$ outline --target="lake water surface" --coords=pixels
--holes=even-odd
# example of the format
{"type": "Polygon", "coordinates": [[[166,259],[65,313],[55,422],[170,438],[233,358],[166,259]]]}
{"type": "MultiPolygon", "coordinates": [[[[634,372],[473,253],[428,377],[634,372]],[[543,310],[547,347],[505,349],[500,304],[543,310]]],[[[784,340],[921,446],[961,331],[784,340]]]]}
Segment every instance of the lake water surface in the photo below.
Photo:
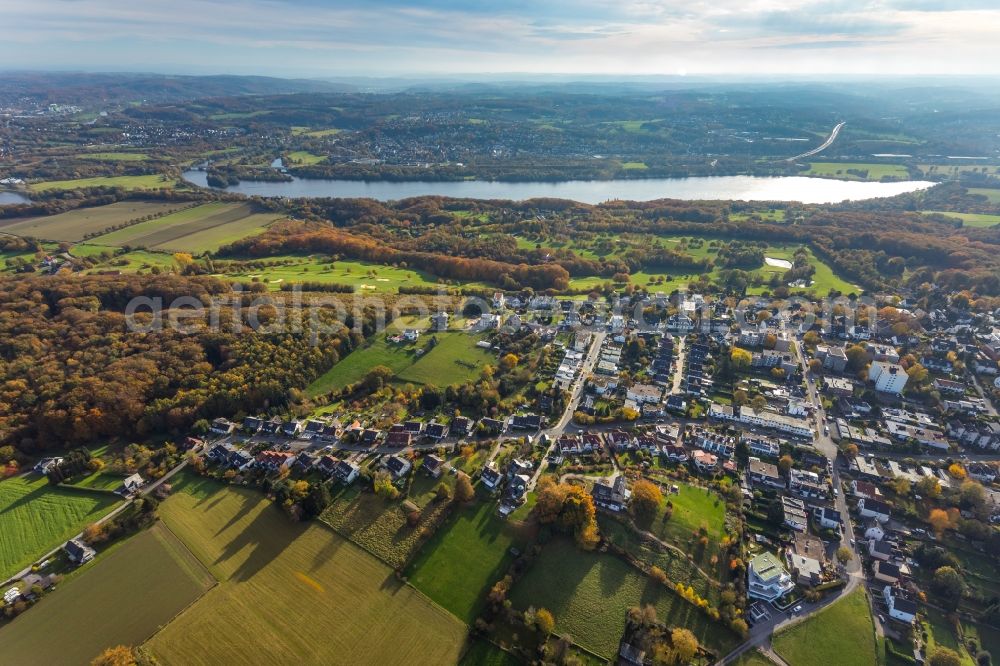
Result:
{"type": "Polygon", "coordinates": [[[22,204],[31,203],[31,201],[28,197],[16,192],[4,191],[0,191],[0,205],[22,204]]]}
{"type": "MultiPolygon", "coordinates": [[[[385,201],[425,195],[435,195],[459,198],[520,200],[546,197],[566,199],[595,204],[614,199],[645,201],[657,199],[791,201],[816,204],[887,197],[928,188],[935,184],[928,181],[905,181],[888,183],[849,181],[803,177],[722,176],[714,177],[629,179],[598,181],[526,182],[470,181],[442,182],[405,182],[303,179],[297,178],[289,182],[246,181],[223,189],[228,192],[267,197],[312,198],[328,197],[369,198],[385,201]]],[[[187,181],[207,188],[207,172],[189,169],[182,175],[187,181]]]]}

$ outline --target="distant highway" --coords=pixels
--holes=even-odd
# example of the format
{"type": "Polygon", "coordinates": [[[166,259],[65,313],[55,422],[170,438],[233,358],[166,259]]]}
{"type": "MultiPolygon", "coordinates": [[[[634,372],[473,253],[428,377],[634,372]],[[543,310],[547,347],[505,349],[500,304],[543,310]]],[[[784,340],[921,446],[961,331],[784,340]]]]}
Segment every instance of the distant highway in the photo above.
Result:
{"type": "Polygon", "coordinates": [[[787,159],[786,161],[791,162],[812,156],[821,152],[830,146],[835,141],[838,136],[840,131],[846,122],[842,121],[834,127],[831,133],[825,142],[817,148],[796,156],[787,159]]]}

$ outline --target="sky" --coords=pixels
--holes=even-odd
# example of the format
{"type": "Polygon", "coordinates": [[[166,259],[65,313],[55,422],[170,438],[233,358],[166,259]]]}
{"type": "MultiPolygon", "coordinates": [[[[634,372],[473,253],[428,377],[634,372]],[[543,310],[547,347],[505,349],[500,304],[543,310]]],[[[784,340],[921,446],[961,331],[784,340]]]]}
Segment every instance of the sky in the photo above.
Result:
{"type": "Polygon", "coordinates": [[[305,77],[385,76],[524,73],[529,74],[678,75],[771,74],[819,76],[826,74],[926,75],[930,74],[1000,74],[1000,0],[608,0],[420,0],[0,0],[0,68],[151,72],[197,74],[220,73],[305,77]]]}

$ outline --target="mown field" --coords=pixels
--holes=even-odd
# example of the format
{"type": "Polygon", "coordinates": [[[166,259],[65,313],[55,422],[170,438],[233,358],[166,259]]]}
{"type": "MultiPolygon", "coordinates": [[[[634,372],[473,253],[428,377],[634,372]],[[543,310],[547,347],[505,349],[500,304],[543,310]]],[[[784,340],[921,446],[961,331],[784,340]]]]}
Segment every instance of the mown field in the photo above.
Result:
{"type": "Polygon", "coordinates": [[[512,559],[510,549],[519,543],[515,526],[497,516],[495,501],[481,499],[475,504],[457,511],[435,534],[426,544],[407,572],[410,583],[440,605],[471,626],[477,615],[488,588],[501,577],[512,559]]]}
{"type": "Polygon", "coordinates": [[[568,539],[556,538],[547,544],[523,577],[516,584],[510,595],[513,605],[519,609],[545,607],[554,614],[557,632],[571,635],[574,641],[586,648],[609,659],[615,655],[624,628],[627,610],[632,606],[649,604],[655,606],[660,621],[690,629],[701,642],[721,654],[728,653],[738,642],[737,636],[721,625],[711,622],[705,614],[670,591],[647,578],[615,556],[582,552],[568,539]]]}
{"type": "Polygon", "coordinates": [[[991,227],[1000,223],[1000,215],[969,213],[965,213],[946,211],[920,211],[924,214],[937,214],[961,220],[964,226],[973,227],[991,227]]]}
{"type": "Polygon", "coordinates": [[[78,242],[86,235],[100,232],[111,227],[151,215],[162,215],[172,211],[176,211],[188,205],[182,202],[156,202],[124,201],[102,206],[77,209],[51,216],[27,218],[16,218],[0,221],[0,230],[6,233],[21,236],[29,236],[45,240],[78,242]]]}
{"type": "Polygon", "coordinates": [[[848,595],[838,600],[815,615],[773,636],[772,643],[775,651],[791,666],[828,666],[833,663],[842,666],[870,666],[876,663],[876,649],[873,623],[867,598],[864,589],[860,587],[848,595]]]}
{"type": "Polygon", "coordinates": [[[155,189],[172,189],[178,182],[160,174],[150,174],[148,175],[104,177],[98,177],[64,180],[48,181],[33,183],[28,186],[32,191],[59,190],[68,190],[99,187],[115,187],[130,190],[155,189]]]}
{"type": "Polygon", "coordinates": [[[127,227],[92,239],[93,244],[118,247],[129,246],[157,250],[186,252],[197,254],[207,251],[215,251],[222,245],[262,232],[268,225],[282,217],[273,213],[257,213],[251,204],[213,202],[190,208],[152,220],[127,227]]]}
{"type": "Polygon", "coordinates": [[[6,579],[79,532],[88,524],[108,513],[121,499],[112,494],[83,489],[51,486],[45,477],[33,475],[20,476],[0,481],[0,541],[0,579],[6,579]]]}
{"type": "Polygon", "coordinates": [[[291,165],[312,165],[320,163],[326,160],[325,156],[313,154],[307,151],[291,151],[286,156],[287,162],[291,165]]]}
{"type": "Polygon", "coordinates": [[[355,350],[314,381],[305,391],[310,396],[319,395],[362,379],[373,367],[381,365],[390,368],[395,374],[394,381],[417,384],[431,384],[440,387],[472,380],[479,376],[484,365],[496,361],[491,351],[475,347],[480,337],[459,331],[447,331],[435,333],[425,333],[414,343],[396,343],[388,341],[384,334],[379,334],[363,347],[355,350]],[[432,350],[418,356],[416,351],[424,346],[431,335],[436,336],[438,343],[432,350]]]}
{"type": "Polygon", "coordinates": [[[259,493],[188,476],[175,483],[175,494],[160,506],[162,519],[221,582],[146,643],[149,648],[164,664],[279,663],[318,664],[396,663],[419,664],[457,663],[467,632],[461,622],[397,580],[391,569],[322,525],[294,523],[259,493]]]}
{"type": "Polygon", "coordinates": [[[216,583],[211,575],[162,524],[157,524],[121,544],[63,583],[53,594],[0,630],[4,662],[23,666],[61,664],[87,664],[106,647],[122,644],[138,646],[216,583]]]}
{"type": "Polygon", "coordinates": [[[1000,189],[994,188],[968,188],[968,194],[984,196],[991,203],[1000,204],[1000,189]]]}
{"type": "Polygon", "coordinates": [[[879,181],[884,178],[901,179],[909,178],[909,171],[903,165],[869,163],[848,163],[814,162],[810,164],[810,169],[800,175],[830,177],[845,180],[862,180],[879,181]],[[855,174],[847,173],[850,171],[867,171],[867,178],[855,174]]]}

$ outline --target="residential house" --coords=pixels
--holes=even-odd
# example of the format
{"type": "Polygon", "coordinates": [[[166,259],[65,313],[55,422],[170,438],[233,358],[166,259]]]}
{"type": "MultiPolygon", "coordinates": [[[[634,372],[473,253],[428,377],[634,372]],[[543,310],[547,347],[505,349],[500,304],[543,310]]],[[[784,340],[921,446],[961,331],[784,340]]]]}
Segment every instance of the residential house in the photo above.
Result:
{"type": "Polygon", "coordinates": [[[795,469],[789,470],[789,490],[798,496],[810,499],[822,499],[827,497],[828,491],[828,486],[820,480],[819,475],[811,471],[795,469]]]}
{"type": "Polygon", "coordinates": [[[510,418],[510,427],[515,429],[532,430],[539,430],[542,425],[542,417],[535,414],[528,414],[524,415],[515,415],[510,418]]]}
{"type": "Polygon", "coordinates": [[[124,497],[129,497],[139,492],[140,489],[145,485],[145,481],[141,475],[137,473],[131,475],[124,479],[122,483],[114,492],[124,497]]]}
{"type": "Polygon", "coordinates": [[[871,518],[865,525],[864,538],[869,541],[880,541],[884,539],[885,535],[885,531],[883,528],[881,523],[875,518],[871,518]]]}
{"type": "Polygon", "coordinates": [[[219,417],[213,420],[209,428],[212,433],[219,435],[227,435],[232,433],[235,428],[235,425],[227,419],[219,417]]]}
{"type": "Polygon", "coordinates": [[[242,426],[244,431],[253,434],[259,432],[262,428],[264,424],[263,420],[256,417],[248,416],[244,418],[242,426]]]}
{"type": "Polygon", "coordinates": [[[411,446],[413,436],[411,433],[403,431],[397,431],[395,432],[391,432],[386,435],[385,444],[387,446],[397,448],[403,448],[411,446]]]}
{"type": "Polygon", "coordinates": [[[450,425],[433,421],[428,423],[425,429],[424,434],[426,437],[435,441],[439,441],[447,437],[450,431],[450,425]]]}
{"type": "Polygon", "coordinates": [[[842,524],[842,518],[840,512],[828,507],[816,507],[813,511],[813,516],[821,528],[835,530],[839,530],[842,524]]]}
{"type": "Polygon", "coordinates": [[[503,478],[503,476],[492,462],[484,468],[481,473],[480,478],[481,483],[487,488],[492,491],[496,489],[500,484],[503,478]]]}
{"type": "Polygon", "coordinates": [[[915,621],[918,610],[918,606],[915,600],[900,585],[886,585],[883,589],[883,596],[888,612],[889,617],[905,624],[911,624],[915,621]]]}
{"type": "Polygon", "coordinates": [[[64,545],[63,549],[67,555],[68,559],[76,565],[81,565],[93,559],[96,555],[96,551],[84,542],[78,539],[72,539],[64,545]]]}
{"type": "Polygon", "coordinates": [[[433,478],[440,478],[444,469],[444,460],[435,454],[426,454],[423,459],[422,469],[430,476],[433,478]]]}
{"type": "Polygon", "coordinates": [[[360,472],[359,466],[348,461],[342,460],[337,460],[333,467],[332,475],[345,485],[350,485],[358,476],[360,472]]]}
{"type": "Polygon", "coordinates": [[[453,419],[450,424],[450,431],[456,436],[460,438],[468,436],[471,433],[474,426],[474,421],[464,416],[458,416],[453,419]]]}
{"type": "Polygon", "coordinates": [[[820,561],[811,557],[798,554],[790,550],[786,552],[786,561],[788,569],[790,570],[798,583],[804,585],[816,585],[822,582],[823,567],[820,561]]]}
{"type": "Polygon", "coordinates": [[[44,458],[38,461],[33,468],[33,472],[43,475],[46,475],[64,461],[62,457],[50,457],[48,458],[44,458]]]}
{"type": "Polygon", "coordinates": [[[256,468],[272,473],[289,468],[295,460],[295,454],[285,451],[278,451],[266,450],[258,454],[254,463],[256,468]]]}
{"type": "Polygon", "coordinates": [[[763,552],[750,560],[747,571],[748,581],[748,596],[755,599],[761,599],[767,601],[773,601],[794,589],[795,584],[791,576],[776,555],[769,552],[763,552]]]}
{"type": "Polygon", "coordinates": [[[620,512],[626,508],[631,493],[628,488],[626,479],[624,475],[619,475],[611,485],[601,482],[594,483],[591,493],[593,500],[596,505],[611,511],[620,512]]]}
{"type": "Polygon", "coordinates": [[[907,382],[908,377],[903,367],[899,364],[880,361],[876,361],[871,364],[868,377],[875,385],[875,391],[898,395],[902,394],[904,388],[907,382]]]}
{"type": "Polygon", "coordinates": [[[641,404],[646,403],[654,404],[660,402],[662,398],[663,389],[655,385],[645,384],[635,384],[627,389],[627,398],[641,404]]]}
{"type": "Polygon", "coordinates": [[[865,518],[875,518],[881,523],[886,523],[889,519],[891,515],[891,507],[883,502],[876,500],[861,498],[857,504],[858,514],[865,518]]]}
{"type": "Polygon", "coordinates": [[[793,530],[800,533],[805,533],[808,528],[808,511],[804,503],[801,499],[786,496],[782,496],[781,501],[783,516],[783,524],[793,530]]]}
{"type": "Polygon", "coordinates": [[[697,449],[692,452],[691,458],[695,468],[698,472],[708,474],[714,474],[718,469],[718,456],[699,449],[697,449]]]}
{"type": "Polygon", "coordinates": [[[901,575],[899,567],[895,564],[880,560],[875,560],[872,569],[873,577],[875,581],[889,585],[894,585],[899,582],[901,575]]]}
{"type": "Polygon", "coordinates": [[[385,460],[384,465],[394,479],[400,479],[406,476],[412,468],[412,463],[406,458],[395,455],[391,455],[385,460]]]}
{"type": "Polygon", "coordinates": [[[888,541],[872,539],[868,541],[868,552],[870,557],[876,560],[887,561],[893,557],[893,546],[888,541]]]}
{"type": "Polygon", "coordinates": [[[777,489],[786,487],[784,480],[780,475],[779,471],[776,465],[762,461],[756,457],[749,457],[748,475],[751,482],[758,485],[777,489]]]}

